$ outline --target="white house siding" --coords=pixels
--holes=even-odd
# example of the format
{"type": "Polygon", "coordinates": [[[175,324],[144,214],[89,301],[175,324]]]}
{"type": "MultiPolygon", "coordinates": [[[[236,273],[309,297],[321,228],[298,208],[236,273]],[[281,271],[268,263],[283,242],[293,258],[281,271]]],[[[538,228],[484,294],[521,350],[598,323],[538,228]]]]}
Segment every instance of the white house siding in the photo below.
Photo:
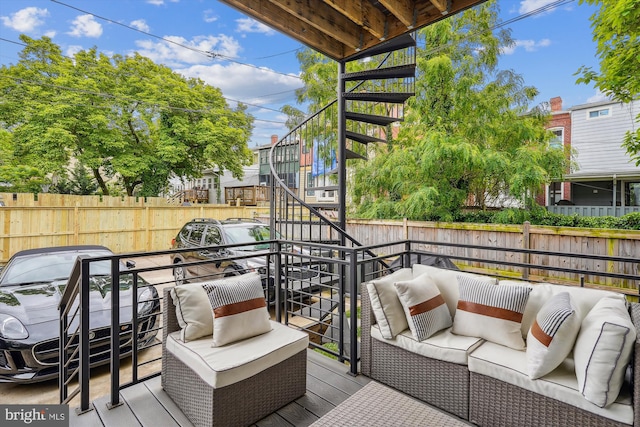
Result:
{"type": "Polygon", "coordinates": [[[571,146],[577,153],[577,161],[579,168],[571,172],[578,175],[602,173],[607,174],[634,171],[640,172],[640,168],[636,167],[621,144],[626,132],[637,128],[640,124],[635,122],[635,118],[640,112],[640,100],[628,104],[605,102],[582,105],[571,108],[572,131],[571,146]],[[610,107],[609,116],[588,119],[588,111],[610,107]]]}

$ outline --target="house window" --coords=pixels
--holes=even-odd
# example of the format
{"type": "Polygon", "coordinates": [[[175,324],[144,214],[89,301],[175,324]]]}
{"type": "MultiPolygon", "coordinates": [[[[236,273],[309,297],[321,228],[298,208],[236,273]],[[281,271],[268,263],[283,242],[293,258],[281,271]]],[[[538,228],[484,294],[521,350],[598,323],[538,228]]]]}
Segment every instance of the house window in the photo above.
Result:
{"type": "Polygon", "coordinates": [[[313,196],[315,195],[315,191],[313,190],[314,184],[314,179],[312,175],[312,173],[307,173],[306,183],[307,189],[307,196],[313,196]]]}
{"type": "Polygon", "coordinates": [[[550,130],[553,134],[554,135],[550,141],[549,142],[549,146],[553,148],[562,148],[563,146],[563,137],[564,129],[562,128],[555,128],[557,129],[552,129],[550,130]]]}
{"type": "Polygon", "coordinates": [[[609,107],[605,108],[598,109],[587,111],[587,118],[590,119],[605,117],[609,117],[611,115],[611,111],[609,107]]]}
{"type": "Polygon", "coordinates": [[[560,182],[552,182],[549,186],[549,205],[552,206],[557,204],[562,198],[562,186],[560,182]]]}

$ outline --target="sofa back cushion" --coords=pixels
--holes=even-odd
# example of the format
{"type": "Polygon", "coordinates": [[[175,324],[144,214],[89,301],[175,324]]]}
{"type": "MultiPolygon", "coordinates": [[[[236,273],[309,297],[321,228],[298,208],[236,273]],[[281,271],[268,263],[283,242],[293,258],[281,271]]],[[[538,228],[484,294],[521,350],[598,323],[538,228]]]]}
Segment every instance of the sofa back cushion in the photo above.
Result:
{"type": "MultiPolygon", "coordinates": [[[[625,301],[624,295],[609,291],[572,286],[544,283],[531,285],[527,282],[519,282],[522,284],[533,287],[523,317],[521,331],[523,337],[526,337],[539,310],[541,309],[545,302],[555,295],[562,292],[568,292],[576,309],[580,322],[599,300],[605,297],[611,297],[623,302],[625,301]]],[[[507,284],[512,285],[515,281],[500,281],[500,285],[507,284]]]]}
{"type": "Polygon", "coordinates": [[[376,321],[380,328],[383,337],[387,339],[392,339],[398,334],[408,328],[408,322],[394,286],[395,281],[411,280],[413,276],[412,269],[408,268],[403,268],[391,274],[367,283],[367,289],[376,321]]]}
{"type": "Polygon", "coordinates": [[[176,309],[176,317],[181,328],[180,337],[185,343],[202,337],[211,335],[213,332],[213,317],[208,299],[207,294],[203,287],[203,283],[194,283],[176,286],[171,289],[171,296],[176,309]]]}
{"type": "Polygon", "coordinates": [[[465,276],[458,276],[460,297],[454,319],[452,333],[483,338],[492,342],[516,349],[523,350],[525,345],[521,332],[521,325],[522,317],[532,287],[524,286],[512,286],[508,285],[498,286],[476,279],[465,276]]]}

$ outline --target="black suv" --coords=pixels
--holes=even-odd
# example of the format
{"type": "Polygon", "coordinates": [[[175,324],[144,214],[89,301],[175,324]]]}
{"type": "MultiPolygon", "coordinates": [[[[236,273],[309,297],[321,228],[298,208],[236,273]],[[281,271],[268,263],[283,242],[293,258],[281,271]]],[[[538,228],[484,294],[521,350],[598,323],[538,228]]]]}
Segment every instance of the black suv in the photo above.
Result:
{"type": "MultiPolygon", "coordinates": [[[[257,220],[242,218],[232,218],[220,221],[215,219],[205,218],[195,218],[184,225],[172,242],[172,249],[194,248],[193,251],[171,253],[174,277],[177,285],[190,281],[210,280],[221,275],[230,276],[253,271],[259,272],[263,278],[263,286],[267,289],[267,273],[265,253],[269,251],[269,244],[264,242],[270,239],[270,230],[267,225],[257,220]],[[214,246],[235,244],[250,243],[252,244],[233,248],[215,250],[210,247],[214,246]],[[212,260],[219,259],[219,262],[210,262],[197,265],[181,265],[189,262],[212,260]],[[225,258],[255,254],[255,257],[233,260],[229,260],[225,258]]],[[[308,264],[300,267],[289,267],[288,276],[295,279],[311,279],[319,275],[318,270],[326,270],[326,265],[316,265],[311,268],[308,264]]],[[[273,294],[269,292],[269,302],[273,302],[273,294]]],[[[305,249],[298,249],[297,253],[307,253],[305,249]]],[[[310,288],[309,284],[305,284],[304,288],[310,288]]]]}

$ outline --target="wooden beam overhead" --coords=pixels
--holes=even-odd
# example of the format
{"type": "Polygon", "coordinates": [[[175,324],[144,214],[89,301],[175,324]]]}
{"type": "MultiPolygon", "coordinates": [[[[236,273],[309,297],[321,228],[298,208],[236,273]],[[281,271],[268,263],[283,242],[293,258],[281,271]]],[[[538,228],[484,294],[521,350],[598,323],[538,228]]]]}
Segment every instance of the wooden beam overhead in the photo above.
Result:
{"type": "Polygon", "coordinates": [[[438,21],[467,8],[481,3],[487,0],[220,0],[220,1],[261,22],[336,60],[340,61],[387,40],[415,30],[438,21]]]}

